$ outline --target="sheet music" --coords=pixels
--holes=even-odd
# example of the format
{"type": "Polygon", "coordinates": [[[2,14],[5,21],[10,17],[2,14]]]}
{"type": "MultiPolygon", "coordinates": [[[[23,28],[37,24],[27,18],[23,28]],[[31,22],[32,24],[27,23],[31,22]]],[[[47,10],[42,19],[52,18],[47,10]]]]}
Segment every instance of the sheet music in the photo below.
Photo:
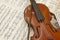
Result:
{"type": "Polygon", "coordinates": [[[56,7],[55,13],[57,20],[60,26],[60,0],[59,1],[57,5],[57,9],[56,7]]]}
{"type": "Polygon", "coordinates": [[[28,1],[21,0],[23,1],[19,0],[2,0],[1,2],[0,0],[1,5],[0,3],[0,40],[24,40],[27,38],[27,30],[28,32],[27,28],[27,24],[25,22],[23,12],[25,11],[23,11],[25,6],[27,2],[28,1]],[[24,29],[24,30],[23,31],[23,29],[24,29]],[[23,33],[24,33],[24,34],[23,35],[23,33]],[[24,38],[25,39],[23,39],[23,38],[24,38]]]}
{"type": "MultiPolygon", "coordinates": [[[[24,20],[24,10],[27,6],[30,5],[30,1],[29,0],[0,0],[0,40],[27,40],[28,27],[27,27],[27,23],[25,22],[25,20],[24,20]]],[[[59,5],[57,0],[36,0],[37,1],[37,3],[42,3],[45,4],[46,6],[48,6],[49,9],[50,9],[51,12],[55,13],[55,11],[56,11],[56,13],[59,13],[59,12],[57,12],[59,10],[59,5]],[[56,7],[55,6],[58,5],[57,11],[56,11],[56,7]]],[[[58,18],[58,15],[60,15],[60,14],[56,14],[57,15],[57,19],[60,19],[58,18]]],[[[32,34],[32,31],[31,31],[31,34],[32,34]]]]}

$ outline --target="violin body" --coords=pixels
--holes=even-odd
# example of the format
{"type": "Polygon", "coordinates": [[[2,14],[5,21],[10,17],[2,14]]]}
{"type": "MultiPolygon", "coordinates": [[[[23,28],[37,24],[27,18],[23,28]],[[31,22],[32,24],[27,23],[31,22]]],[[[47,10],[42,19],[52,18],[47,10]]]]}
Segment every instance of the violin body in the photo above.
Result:
{"type": "Polygon", "coordinates": [[[55,29],[51,23],[52,22],[50,22],[52,18],[49,10],[48,7],[44,6],[46,5],[41,4],[37,4],[37,6],[41,12],[44,17],[44,21],[37,21],[37,20],[34,9],[33,9],[31,5],[30,5],[25,9],[24,14],[25,21],[29,24],[30,24],[34,32],[34,34],[31,38],[30,40],[60,40],[60,29],[55,29]],[[30,22],[29,23],[29,21],[30,21],[30,22]]]}

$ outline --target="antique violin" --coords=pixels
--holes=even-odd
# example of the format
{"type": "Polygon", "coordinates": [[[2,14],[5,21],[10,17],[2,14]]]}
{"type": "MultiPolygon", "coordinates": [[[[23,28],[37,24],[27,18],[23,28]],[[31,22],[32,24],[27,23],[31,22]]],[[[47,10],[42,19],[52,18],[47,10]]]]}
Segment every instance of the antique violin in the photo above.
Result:
{"type": "MultiPolygon", "coordinates": [[[[30,40],[60,40],[60,29],[56,29],[56,28],[54,28],[54,26],[51,24],[50,20],[51,21],[52,17],[51,17],[51,12],[49,11],[48,7],[43,4],[40,3],[36,3],[36,1],[35,0],[30,0],[31,3],[31,5],[28,6],[28,7],[24,10],[24,18],[25,18],[25,20],[28,23],[28,27],[30,28],[31,26],[34,32],[34,35],[31,38],[30,40]]],[[[28,36],[28,40],[29,40],[29,36],[28,36]]],[[[29,32],[29,31],[28,32],[29,32]]],[[[29,35],[29,34],[28,34],[29,35]]]]}

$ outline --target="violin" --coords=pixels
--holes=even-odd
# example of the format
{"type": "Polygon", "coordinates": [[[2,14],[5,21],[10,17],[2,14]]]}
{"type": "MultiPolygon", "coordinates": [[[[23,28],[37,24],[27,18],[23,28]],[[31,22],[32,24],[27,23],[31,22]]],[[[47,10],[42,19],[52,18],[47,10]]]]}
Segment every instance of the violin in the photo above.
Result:
{"type": "MultiPolygon", "coordinates": [[[[32,27],[33,30],[34,32],[33,36],[31,38],[30,40],[60,40],[60,29],[56,29],[56,28],[54,28],[54,26],[51,24],[50,20],[51,21],[52,17],[51,17],[51,12],[49,10],[47,6],[45,6],[44,4],[41,4],[41,3],[36,3],[36,1],[35,0],[30,0],[31,3],[31,5],[27,6],[26,9],[24,10],[24,18],[25,20],[28,23],[28,26],[29,28],[32,27]]],[[[29,36],[28,36],[28,39],[27,40],[29,40],[29,36]]],[[[28,31],[28,33],[30,32],[28,31]]],[[[29,29],[28,29],[29,30],[29,29]]],[[[28,34],[29,35],[29,34],[28,34]]]]}

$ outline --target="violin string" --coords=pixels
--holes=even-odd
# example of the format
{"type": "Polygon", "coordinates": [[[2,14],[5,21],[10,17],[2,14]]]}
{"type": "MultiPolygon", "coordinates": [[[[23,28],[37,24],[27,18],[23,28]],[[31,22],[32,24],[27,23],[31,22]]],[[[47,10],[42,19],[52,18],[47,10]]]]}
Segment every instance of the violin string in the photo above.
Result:
{"type": "Polygon", "coordinates": [[[57,31],[50,22],[49,24],[48,24],[53,32],[57,32],[57,31]]]}

